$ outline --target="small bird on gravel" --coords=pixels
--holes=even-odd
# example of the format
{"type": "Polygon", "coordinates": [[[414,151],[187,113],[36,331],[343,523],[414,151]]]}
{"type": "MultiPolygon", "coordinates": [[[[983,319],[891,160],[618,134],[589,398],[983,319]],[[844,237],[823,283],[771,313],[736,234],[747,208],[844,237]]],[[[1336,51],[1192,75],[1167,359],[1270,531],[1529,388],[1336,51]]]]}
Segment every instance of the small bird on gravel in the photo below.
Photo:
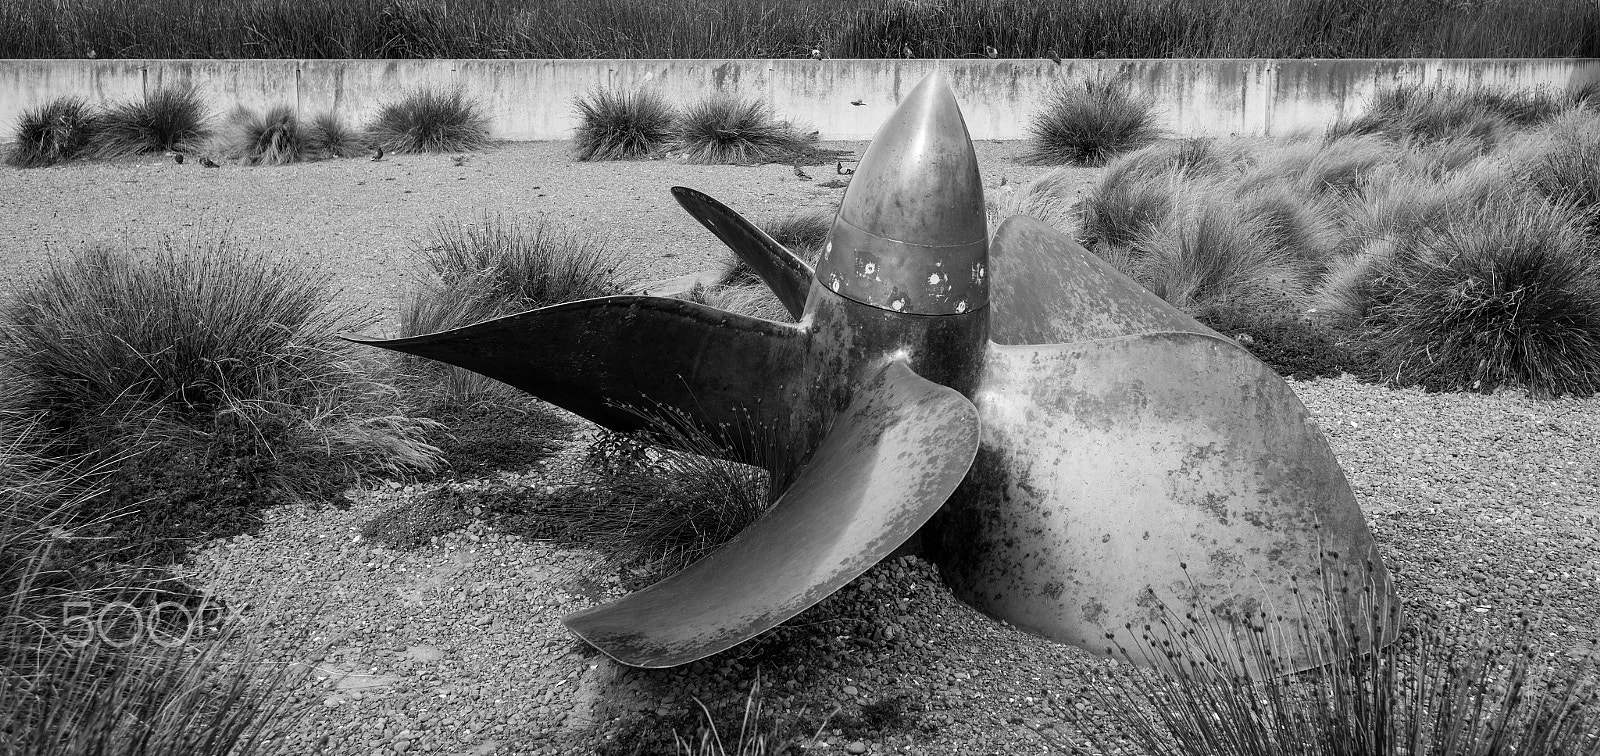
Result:
{"type": "Polygon", "coordinates": [[[453,165],[456,167],[463,167],[466,163],[468,155],[463,155],[452,156],[453,165]]]}
{"type": "Polygon", "coordinates": [[[371,159],[374,162],[382,160],[384,156],[384,152],[383,147],[379,145],[375,154],[371,159]]]}
{"type": "Polygon", "coordinates": [[[986,45],[984,49],[984,54],[989,58],[993,59],[998,57],[998,49],[991,45],[986,45]]]}
{"type": "Polygon", "coordinates": [[[1000,179],[999,186],[1003,187],[1007,185],[1008,181],[1006,176],[1002,175],[1000,179]]]}
{"type": "Polygon", "coordinates": [[[813,48],[810,53],[810,57],[815,60],[823,60],[825,56],[819,48],[813,48]]]}
{"type": "Polygon", "coordinates": [[[854,100],[849,103],[854,106],[861,106],[865,105],[864,100],[860,99],[854,100]]]}
{"type": "Polygon", "coordinates": [[[909,59],[915,57],[909,44],[903,44],[901,52],[903,58],[909,59]]]}
{"type": "Polygon", "coordinates": [[[174,162],[180,165],[184,163],[184,155],[181,153],[174,153],[174,162]]]}
{"type": "Polygon", "coordinates": [[[1048,51],[1048,56],[1053,63],[1057,65],[1061,64],[1062,60],[1058,52],[1053,48],[1048,51]]]}
{"type": "Polygon", "coordinates": [[[848,169],[844,168],[841,161],[836,161],[836,172],[840,175],[850,175],[854,173],[855,169],[848,169]]]}
{"type": "Polygon", "coordinates": [[[794,175],[803,180],[812,180],[812,177],[803,171],[799,163],[794,163],[794,175]]]}
{"type": "Polygon", "coordinates": [[[204,167],[211,168],[217,168],[221,166],[209,157],[203,157],[201,162],[204,167]]]}

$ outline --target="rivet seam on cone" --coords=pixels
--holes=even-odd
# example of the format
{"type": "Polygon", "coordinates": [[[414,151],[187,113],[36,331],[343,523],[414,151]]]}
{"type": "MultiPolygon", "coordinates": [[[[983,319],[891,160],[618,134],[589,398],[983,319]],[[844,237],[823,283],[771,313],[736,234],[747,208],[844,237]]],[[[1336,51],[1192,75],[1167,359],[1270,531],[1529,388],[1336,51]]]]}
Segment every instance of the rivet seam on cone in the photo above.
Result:
{"type": "Polygon", "coordinates": [[[825,287],[840,295],[861,303],[897,312],[925,315],[955,315],[975,311],[989,304],[987,239],[981,239],[963,244],[940,246],[902,242],[868,233],[839,216],[835,222],[817,269],[825,287]]]}

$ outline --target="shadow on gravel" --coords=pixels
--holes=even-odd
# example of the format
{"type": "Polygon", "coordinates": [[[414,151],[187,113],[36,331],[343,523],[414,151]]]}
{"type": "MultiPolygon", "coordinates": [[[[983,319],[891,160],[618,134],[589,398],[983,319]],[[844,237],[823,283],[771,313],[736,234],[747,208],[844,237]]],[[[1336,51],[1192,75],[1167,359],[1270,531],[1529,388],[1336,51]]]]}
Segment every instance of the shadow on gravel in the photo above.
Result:
{"type": "Polygon", "coordinates": [[[579,421],[550,405],[526,396],[497,396],[493,399],[470,403],[440,402],[429,405],[420,414],[443,423],[446,432],[432,441],[442,450],[445,464],[434,477],[475,478],[503,471],[519,472],[550,456],[575,435],[579,428],[579,421]]]}
{"type": "Polygon", "coordinates": [[[697,745],[708,732],[707,717],[731,754],[743,728],[766,739],[769,754],[801,754],[800,744],[820,734],[836,747],[857,741],[895,744],[896,748],[926,741],[941,731],[938,721],[924,717],[929,693],[904,675],[907,659],[917,653],[902,624],[905,608],[895,597],[907,581],[931,582],[932,566],[917,559],[902,559],[879,566],[818,605],[752,641],[680,668],[665,670],[621,669],[596,706],[595,751],[603,756],[675,753],[674,735],[697,745]]]}

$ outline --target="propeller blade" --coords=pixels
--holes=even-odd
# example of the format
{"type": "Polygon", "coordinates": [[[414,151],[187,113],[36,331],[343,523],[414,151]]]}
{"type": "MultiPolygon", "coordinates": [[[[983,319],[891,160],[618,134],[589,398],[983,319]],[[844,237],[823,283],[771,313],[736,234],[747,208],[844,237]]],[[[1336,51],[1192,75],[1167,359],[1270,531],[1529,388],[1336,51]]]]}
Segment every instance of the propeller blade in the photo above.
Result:
{"type": "Polygon", "coordinates": [[[624,665],[654,668],[677,666],[725,650],[794,616],[828,596],[895,550],[935,513],[968,472],[979,442],[979,422],[975,407],[958,392],[918,376],[902,362],[892,362],[865,384],[834,424],[806,467],[764,516],[716,552],[674,576],[608,604],[571,614],[563,621],[575,633],[624,665]]]}
{"type": "Polygon", "coordinates": [[[815,275],[810,265],[739,214],[706,194],[689,188],[679,186],[672,188],[673,195],[684,209],[722,241],[756,272],[795,319],[802,317],[806,298],[815,275]]]}
{"type": "Polygon", "coordinates": [[[1014,215],[999,226],[991,242],[990,253],[993,273],[991,339],[1000,344],[1062,344],[1156,332],[1185,332],[1210,334],[1214,332],[1159,298],[1065,235],[1035,218],[1014,215]]]}
{"type": "MultiPolygon", "coordinates": [[[[1105,633],[1159,620],[1158,598],[1181,614],[1193,607],[1278,617],[1288,639],[1326,628],[1317,615],[1302,616],[1297,605],[1329,576],[1336,596],[1348,586],[1346,617],[1367,617],[1358,600],[1370,579],[1378,606],[1397,606],[1389,578],[1349,485],[1323,435],[1287,384],[1247,352],[1223,338],[1189,333],[1159,333],[1077,344],[991,348],[975,400],[983,422],[983,443],[971,475],[934,524],[940,534],[935,555],[955,594],[982,611],[1035,633],[1098,653],[1106,652],[1105,633]]],[[[1292,661],[1296,670],[1318,665],[1303,647],[1292,661]]]]}
{"type": "MultiPolygon", "coordinates": [[[[345,336],[350,341],[412,354],[465,368],[508,384],[616,431],[638,430],[647,423],[635,409],[669,408],[726,435],[748,434],[751,438],[727,438],[735,451],[764,449],[772,439],[790,439],[787,405],[799,399],[800,390],[788,376],[800,374],[810,335],[800,326],[736,314],[682,300],[642,296],[614,296],[554,305],[434,334],[395,339],[345,336]]],[[[756,465],[767,460],[739,459],[756,465]]]]}

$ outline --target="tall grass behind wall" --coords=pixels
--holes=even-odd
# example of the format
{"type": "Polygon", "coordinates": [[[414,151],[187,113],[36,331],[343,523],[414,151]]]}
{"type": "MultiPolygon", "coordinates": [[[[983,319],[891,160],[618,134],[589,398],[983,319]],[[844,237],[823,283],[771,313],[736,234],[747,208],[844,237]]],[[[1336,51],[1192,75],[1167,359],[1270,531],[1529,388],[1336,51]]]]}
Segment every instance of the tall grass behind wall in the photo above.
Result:
{"type": "Polygon", "coordinates": [[[1480,0],[1448,3],[1431,0],[1355,3],[1342,0],[688,0],[247,0],[8,0],[0,4],[0,58],[209,58],[803,58],[816,46],[833,58],[899,57],[907,46],[917,58],[976,56],[992,44],[1002,57],[1129,58],[1281,57],[1288,58],[1522,57],[1600,57],[1600,7],[1588,0],[1480,0]]]}

